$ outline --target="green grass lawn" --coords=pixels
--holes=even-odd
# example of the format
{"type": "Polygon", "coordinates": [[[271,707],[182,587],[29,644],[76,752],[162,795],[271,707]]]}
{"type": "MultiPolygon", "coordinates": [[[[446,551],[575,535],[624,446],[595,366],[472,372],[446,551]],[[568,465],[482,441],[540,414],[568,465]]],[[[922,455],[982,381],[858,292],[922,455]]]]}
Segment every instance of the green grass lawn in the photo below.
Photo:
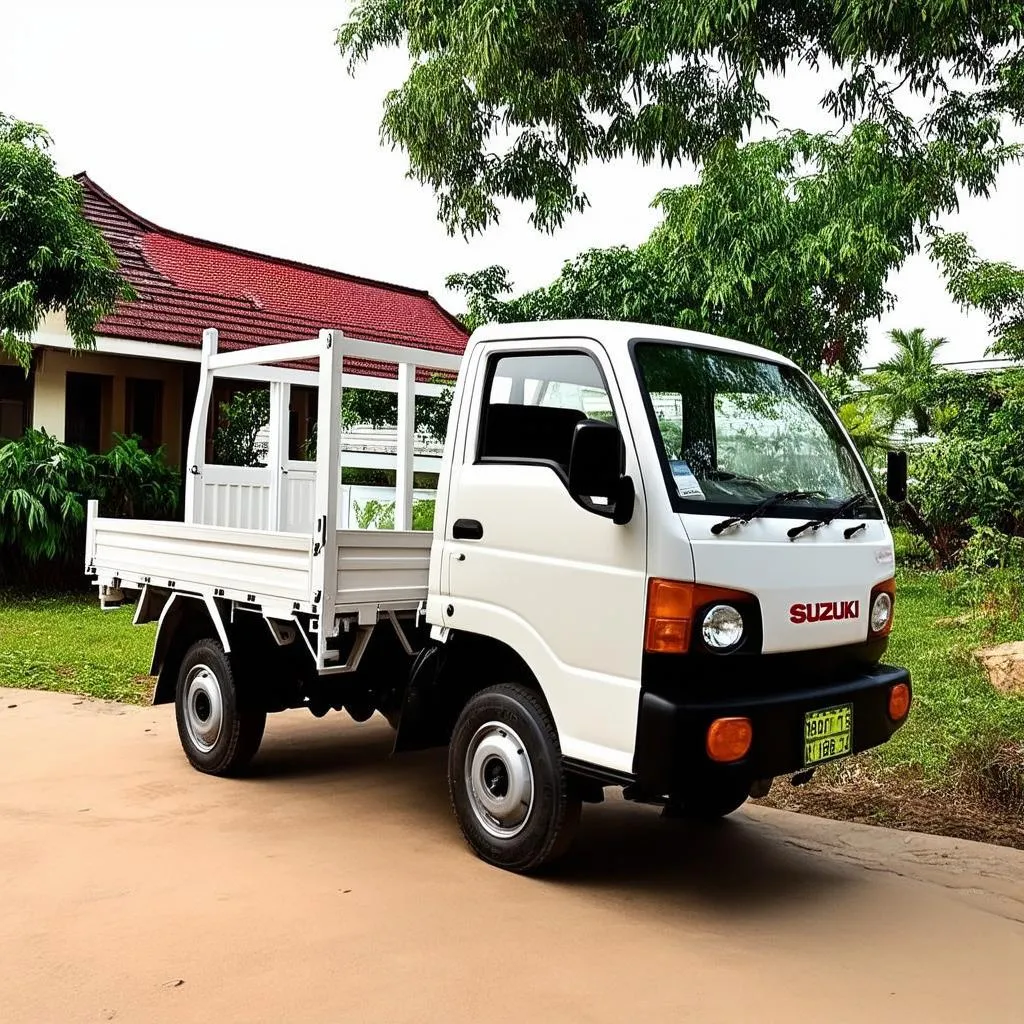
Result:
{"type": "MultiPolygon", "coordinates": [[[[964,761],[977,761],[1002,743],[1024,743],[1024,698],[1003,697],[993,690],[971,653],[980,646],[1010,640],[1024,640],[1020,586],[1010,581],[986,595],[973,595],[956,586],[956,574],[904,570],[898,577],[896,624],[886,660],[911,669],[916,700],[908,724],[872,757],[881,765],[919,767],[929,784],[943,784],[964,761]]],[[[0,685],[60,690],[131,702],[146,701],[150,690],[149,667],[156,625],[131,626],[132,608],[101,612],[94,595],[28,597],[0,591],[0,685]]]]}
{"type": "Polygon", "coordinates": [[[953,783],[957,772],[976,766],[1001,746],[1024,743],[1024,697],[1006,697],[994,690],[972,653],[980,647],[1024,638],[1024,594],[1020,578],[994,573],[983,580],[988,591],[981,592],[982,578],[977,578],[973,593],[957,580],[956,574],[905,570],[898,574],[895,624],[886,661],[911,669],[915,699],[908,724],[875,755],[886,766],[919,766],[929,784],[953,783]]]}
{"type": "Polygon", "coordinates": [[[148,700],[152,682],[148,675],[156,625],[132,626],[133,607],[101,612],[96,595],[28,596],[0,590],[0,686],[56,690],[140,704],[148,700]]]}

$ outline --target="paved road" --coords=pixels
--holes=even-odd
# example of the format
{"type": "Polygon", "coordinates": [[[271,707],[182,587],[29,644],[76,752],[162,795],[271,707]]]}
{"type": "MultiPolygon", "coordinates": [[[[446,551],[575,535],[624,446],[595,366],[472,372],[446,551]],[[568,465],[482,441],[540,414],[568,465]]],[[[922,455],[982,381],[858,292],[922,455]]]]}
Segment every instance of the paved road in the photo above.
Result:
{"type": "Polygon", "coordinates": [[[0,689],[0,1021],[5,1022],[400,1022],[662,1022],[1023,1021],[1024,1009],[1024,853],[750,808],[717,827],[697,828],[661,820],[656,811],[615,800],[586,809],[577,849],[557,877],[534,881],[493,870],[468,854],[448,813],[442,758],[436,752],[389,760],[387,727],[297,713],[273,717],[253,777],[237,781],[208,779],[186,767],[168,708],[130,708],[51,694],[0,689]]]}

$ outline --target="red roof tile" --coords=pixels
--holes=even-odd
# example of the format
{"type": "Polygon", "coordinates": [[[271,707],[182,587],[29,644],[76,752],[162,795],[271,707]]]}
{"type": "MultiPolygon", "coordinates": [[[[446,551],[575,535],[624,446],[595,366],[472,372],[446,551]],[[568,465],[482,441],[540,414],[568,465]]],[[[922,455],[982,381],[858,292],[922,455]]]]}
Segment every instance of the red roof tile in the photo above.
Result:
{"type": "MultiPolygon", "coordinates": [[[[84,216],[101,230],[117,256],[123,273],[137,291],[138,301],[121,304],[97,326],[98,335],[199,348],[204,328],[218,328],[220,349],[225,350],[313,337],[323,328],[338,329],[354,337],[403,344],[441,352],[462,353],[468,332],[427,293],[200,240],[156,226],[121,205],[84,174],[76,176],[84,190],[84,216]]],[[[395,368],[351,360],[351,371],[393,376],[395,368]]]]}

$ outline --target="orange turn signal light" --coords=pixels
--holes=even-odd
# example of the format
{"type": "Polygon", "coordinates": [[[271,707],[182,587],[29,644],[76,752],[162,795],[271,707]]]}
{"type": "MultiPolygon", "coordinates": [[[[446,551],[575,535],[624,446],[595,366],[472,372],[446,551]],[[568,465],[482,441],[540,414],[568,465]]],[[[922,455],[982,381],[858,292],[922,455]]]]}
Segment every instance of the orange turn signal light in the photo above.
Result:
{"type": "Polygon", "coordinates": [[[752,744],[753,730],[750,719],[743,717],[728,717],[714,720],[708,728],[706,742],[706,748],[709,758],[715,762],[724,763],[739,761],[747,755],[752,744]]]}
{"type": "Polygon", "coordinates": [[[890,688],[888,702],[888,714],[893,721],[898,722],[904,719],[908,714],[911,703],[911,695],[909,686],[904,683],[897,683],[890,688]]]}
{"type": "Polygon", "coordinates": [[[694,612],[713,601],[750,601],[750,595],[743,592],[709,585],[653,578],[649,581],[645,635],[645,651],[649,653],[685,653],[689,650],[694,612]]]}

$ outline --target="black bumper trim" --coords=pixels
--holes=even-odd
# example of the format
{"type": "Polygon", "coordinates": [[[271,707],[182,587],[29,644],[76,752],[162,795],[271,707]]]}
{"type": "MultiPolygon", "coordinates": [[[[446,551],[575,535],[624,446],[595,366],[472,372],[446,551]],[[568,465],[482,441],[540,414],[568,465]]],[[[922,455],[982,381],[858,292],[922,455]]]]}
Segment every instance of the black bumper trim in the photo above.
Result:
{"type": "Polygon", "coordinates": [[[888,696],[891,685],[911,682],[908,670],[880,664],[841,681],[754,696],[708,698],[687,696],[685,678],[680,678],[677,694],[642,692],[633,769],[639,787],[653,794],[666,795],[695,782],[744,778],[754,780],[803,771],[804,714],[849,703],[853,708],[852,754],[883,744],[904,722],[894,723],[888,715],[888,696]],[[741,716],[751,718],[754,739],[748,756],[730,766],[714,763],[707,755],[705,745],[707,728],[716,717],[741,716]]]}

